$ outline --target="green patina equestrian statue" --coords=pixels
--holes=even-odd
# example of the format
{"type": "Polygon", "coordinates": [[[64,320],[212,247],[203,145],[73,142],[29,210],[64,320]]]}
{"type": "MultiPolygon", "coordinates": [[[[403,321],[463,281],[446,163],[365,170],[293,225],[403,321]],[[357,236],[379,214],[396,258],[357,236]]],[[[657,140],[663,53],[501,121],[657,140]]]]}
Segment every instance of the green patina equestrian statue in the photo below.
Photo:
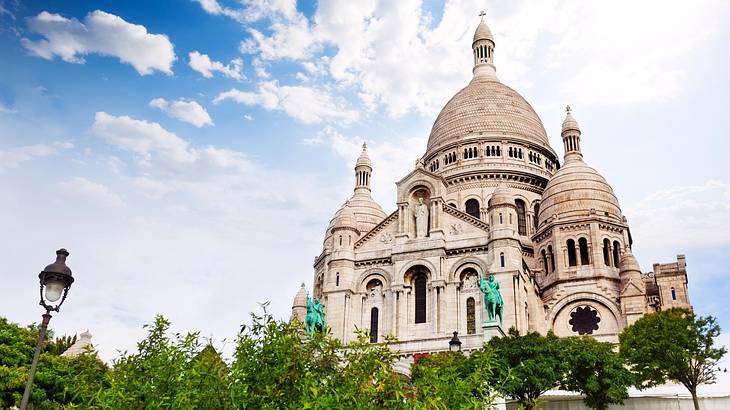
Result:
{"type": "Polygon", "coordinates": [[[317,298],[312,299],[307,295],[306,303],[307,313],[305,319],[305,325],[306,333],[312,335],[315,331],[324,332],[326,328],[325,313],[324,311],[325,305],[320,302],[317,298]]]}
{"type": "Polygon", "coordinates": [[[504,303],[501,294],[499,290],[500,286],[498,282],[494,278],[494,276],[490,274],[488,280],[484,279],[483,277],[479,279],[479,287],[484,295],[484,303],[488,318],[487,323],[492,323],[496,322],[496,317],[499,316],[500,324],[502,326],[504,303]]]}

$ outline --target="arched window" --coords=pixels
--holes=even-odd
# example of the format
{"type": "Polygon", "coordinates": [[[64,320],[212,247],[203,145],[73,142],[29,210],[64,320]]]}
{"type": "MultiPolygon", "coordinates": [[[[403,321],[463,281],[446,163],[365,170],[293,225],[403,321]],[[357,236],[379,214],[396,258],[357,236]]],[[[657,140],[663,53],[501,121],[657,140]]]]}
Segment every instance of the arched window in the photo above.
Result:
{"type": "Polygon", "coordinates": [[[414,282],[415,294],[415,323],[426,323],[426,287],[427,279],[425,274],[419,273],[416,277],[414,282]]]}
{"type": "Polygon", "coordinates": [[[603,253],[604,263],[606,266],[610,266],[610,252],[609,250],[610,246],[610,242],[608,239],[604,239],[603,242],[603,253]]]}
{"type": "Polygon", "coordinates": [[[340,274],[338,273],[336,273],[336,286],[339,286],[340,280],[340,274]]]}
{"type": "Polygon", "coordinates": [[[672,300],[676,300],[677,299],[676,296],[676,292],[674,287],[672,287],[671,290],[671,294],[672,300]]]}
{"type": "Polygon", "coordinates": [[[550,261],[551,268],[551,272],[554,272],[555,270],[555,259],[552,246],[548,246],[548,253],[550,261]]]}
{"type": "Polygon", "coordinates": [[[515,202],[517,210],[518,227],[518,231],[519,235],[527,235],[526,224],[526,213],[525,202],[518,198],[515,202]]]}
{"type": "Polygon", "coordinates": [[[499,223],[502,224],[503,224],[503,214],[501,213],[499,213],[499,223]]]}
{"type": "Polygon", "coordinates": [[[534,206],[534,216],[533,218],[534,228],[536,231],[539,225],[538,214],[539,216],[539,203],[536,203],[534,206]]]}
{"type": "Polygon", "coordinates": [[[568,256],[569,266],[577,266],[577,260],[576,255],[575,242],[573,239],[569,239],[566,244],[568,253],[568,256]]]}
{"type": "Polygon", "coordinates": [[[479,202],[477,199],[471,198],[465,202],[465,209],[466,213],[476,218],[480,218],[480,207],[479,202]]]}
{"type": "Polygon", "coordinates": [[[373,307],[371,310],[370,327],[370,343],[377,343],[378,339],[378,318],[379,312],[377,307],[373,307]]]}
{"type": "Polygon", "coordinates": [[[504,253],[500,253],[500,261],[501,267],[505,268],[505,257],[504,253]]]}
{"type": "Polygon", "coordinates": [[[580,253],[581,265],[586,265],[590,264],[590,260],[589,256],[587,240],[586,238],[580,238],[579,241],[579,249],[580,253]]]}
{"type": "Polygon", "coordinates": [[[618,268],[620,261],[620,245],[618,241],[614,241],[613,244],[613,258],[614,266],[618,268]]]}
{"type": "Polygon", "coordinates": [[[450,203],[447,205],[453,208],[456,209],[457,207],[455,203],[450,203]]]}
{"type": "Polygon", "coordinates": [[[467,322],[467,334],[476,334],[476,329],[475,322],[476,324],[475,313],[475,301],[473,297],[469,297],[467,300],[467,310],[466,314],[467,322]]]}
{"type": "Polygon", "coordinates": [[[550,273],[549,268],[546,251],[543,249],[541,252],[543,263],[544,269],[546,274],[550,273]]]}

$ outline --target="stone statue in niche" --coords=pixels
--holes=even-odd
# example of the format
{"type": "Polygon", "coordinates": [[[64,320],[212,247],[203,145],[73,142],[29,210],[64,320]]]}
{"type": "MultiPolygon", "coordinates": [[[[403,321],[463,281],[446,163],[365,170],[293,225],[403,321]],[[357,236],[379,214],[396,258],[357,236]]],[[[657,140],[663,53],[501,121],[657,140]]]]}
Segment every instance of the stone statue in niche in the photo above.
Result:
{"type": "Polygon", "coordinates": [[[477,288],[478,286],[478,280],[477,275],[476,275],[472,273],[468,273],[464,279],[463,281],[462,288],[464,289],[468,289],[477,288]]]}
{"type": "Polygon", "coordinates": [[[423,202],[423,198],[419,198],[419,202],[415,209],[416,229],[416,238],[422,238],[427,236],[428,224],[428,206],[423,202]]]}

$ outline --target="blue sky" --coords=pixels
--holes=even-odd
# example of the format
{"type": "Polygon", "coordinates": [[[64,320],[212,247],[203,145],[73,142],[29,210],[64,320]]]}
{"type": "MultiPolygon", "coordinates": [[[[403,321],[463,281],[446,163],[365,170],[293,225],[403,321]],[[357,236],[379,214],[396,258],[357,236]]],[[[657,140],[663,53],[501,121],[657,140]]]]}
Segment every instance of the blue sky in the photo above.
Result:
{"type": "Polygon", "coordinates": [[[196,329],[218,341],[231,337],[258,302],[269,300],[276,316],[288,317],[291,302],[300,282],[311,283],[311,263],[319,251],[330,216],[352,192],[352,167],[362,141],[367,140],[374,165],[374,196],[388,213],[394,209],[395,181],[407,174],[424,150],[429,131],[438,110],[471,78],[471,36],[483,8],[496,40],[497,75],[531,102],[544,122],[553,147],[562,156],[559,129],[567,103],[582,126],[584,158],[611,182],[632,228],[635,252],[645,272],[655,262],[671,262],[679,252],[687,255],[691,300],[701,314],[716,314],[725,328],[730,328],[730,310],[724,302],[730,287],[730,174],[727,170],[730,123],[726,110],[730,85],[727,79],[730,6],[721,1],[677,2],[488,1],[306,2],[249,0],[125,2],[53,2],[0,0],[0,203],[2,295],[0,313],[21,324],[38,321],[36,274],[62,245],[71,251],[69,263],[78,279],[63,310],[51,323],[59,333],[77,333],[89,327],[104,358],[113,358],[117,349],[132,349],[155,312],[167,315],[179,329],[196,329]]]}

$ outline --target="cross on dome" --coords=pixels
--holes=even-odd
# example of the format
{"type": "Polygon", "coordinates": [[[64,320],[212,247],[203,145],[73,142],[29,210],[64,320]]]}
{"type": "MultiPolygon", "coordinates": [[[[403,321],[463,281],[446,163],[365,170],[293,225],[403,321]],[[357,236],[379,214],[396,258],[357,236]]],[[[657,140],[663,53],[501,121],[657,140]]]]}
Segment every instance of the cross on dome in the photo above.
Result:
{"type": "Polygon", "coordinates": [[[484,17],[486,14],[484,10],[483,10],[479,13],[479,17],[480,15],[482,22],[484,19],[484,17]]]}

